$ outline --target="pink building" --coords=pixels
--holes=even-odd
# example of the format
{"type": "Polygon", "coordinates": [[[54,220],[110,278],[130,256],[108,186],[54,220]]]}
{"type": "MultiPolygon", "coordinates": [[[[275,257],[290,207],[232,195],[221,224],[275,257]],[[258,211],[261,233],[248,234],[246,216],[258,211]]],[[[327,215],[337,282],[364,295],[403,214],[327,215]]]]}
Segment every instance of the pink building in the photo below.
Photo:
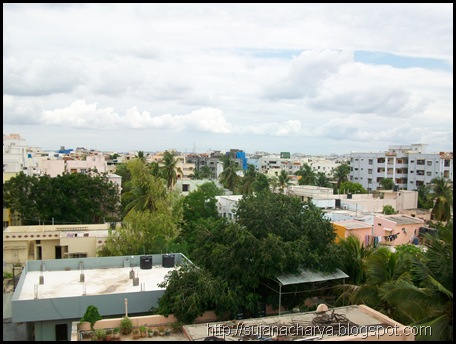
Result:
{"type": "Polygon", "coordinates": [[[372,224],[356,220],[341,220],[343,221],[331,222],[334,228],[337,236],[336,242],[340,242],[340,238],[346,238],[350,235],[354,235],[359,239],[361,243],[365,243],[366,236],[372,235],[372,224]]]}
{"type": "Polygon", "coordinates": [[[378,215],[376,214],[374,218],[373,235],[376,239],[378,244],[383,245],[395,246],[403,244],[411,243],[415,237],[419,236],[419,228],[424,226],[424,221],[420,219],[402,214],[392,215],[378,215]]]}

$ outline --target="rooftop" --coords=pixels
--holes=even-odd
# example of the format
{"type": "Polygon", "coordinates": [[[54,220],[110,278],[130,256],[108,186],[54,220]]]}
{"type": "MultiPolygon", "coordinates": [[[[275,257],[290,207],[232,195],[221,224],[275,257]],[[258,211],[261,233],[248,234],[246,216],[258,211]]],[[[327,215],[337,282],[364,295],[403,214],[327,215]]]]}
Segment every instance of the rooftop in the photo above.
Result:
{"type": "Polygon", "coordinates": [[[411,217],[400,215],[395,215],[391,216],[378,216],[381,217],[396,223],[399,225],[414,224],[423,224],[423,220],[411,217]]]}
{"type": "Polygon", "coordinates": [[[360,229],[371,228],[372,226],[371,224],[359,221],[353,220],[347,220],[345,221],[341,221],[333,222],[333,224],[339,225],[344,227],[350,230],[353,229],[360,229]]]}
{"type": "Polygon", "coordinates": [[[143,291],[164,290],[164,288],[158,287],[158,283],[162,282],[166,274],[175,268],[165,268],[161,266],[153,266],[153,269],[141,269],[137,267],[100,268],[85,270],[76,269],[67,271],[29,271],[26,275],[18,300],[43,299],[48,298],[71,297],[84,295],[88,296],[92,295],[111,294],[143,291]],[[133,279],[129,279],[131,270],[133,270],[135,277],[139,277],[139,285],[133,286],[133,279]],[[80,282],[80,274],[84,272],[84,282],[80,282]],[[44,284],[39,284],[40,280],[40,276],[43,276],[44,284]]]}
{"type": "Polygon", "coordinates": [[[340,340],[349,340],[364,339],[368,336],[375,340],[384,335],[390,340],[392,336],[397,336],[396,340],[414,340],[404,334],[404,326],[388,317],[364,305],[355,305],[335,308],[320,312],[294,313],[276,316],[191,325],[185,325],[182,330],[191,341],[203,341],[210,336],[212,340],[218,339],[227,341],[254,340],[331,340],[338,336],[340,340]]]}

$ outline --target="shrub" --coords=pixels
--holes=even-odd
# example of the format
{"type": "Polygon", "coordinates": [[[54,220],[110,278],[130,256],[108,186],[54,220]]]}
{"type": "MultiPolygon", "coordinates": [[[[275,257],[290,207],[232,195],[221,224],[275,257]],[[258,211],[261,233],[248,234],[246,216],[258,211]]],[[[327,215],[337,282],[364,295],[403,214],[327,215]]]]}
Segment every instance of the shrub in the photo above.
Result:
{"type": "Polygon", "coordinates": [[[102,320],[102,318],[98,311],[97,307],[93,306],[94,305],[89,305],[86,310],[85,314],[84,315],[80,320],[81,322],[86,321],[90,323],[91,328],[92,332],[94,329],[94,325],[98,320],[102,320]]]}
{"type": "Polygon", "coordinates": [[[131,320],[126,316],[124,316],[121,321],[120,327],[122,331],[122,333],[126,335],[131,333],[133,329],[133,324],[131,320]]]}

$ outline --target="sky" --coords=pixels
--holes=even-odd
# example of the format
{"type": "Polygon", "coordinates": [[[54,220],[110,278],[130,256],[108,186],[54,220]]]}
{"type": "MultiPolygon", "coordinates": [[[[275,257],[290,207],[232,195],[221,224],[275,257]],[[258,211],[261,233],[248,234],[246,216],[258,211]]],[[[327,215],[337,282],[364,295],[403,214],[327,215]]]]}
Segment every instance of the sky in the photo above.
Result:
{"type": "Polygon", "coordinates": [[[180,3],[164,4],[7,4],[3,3],[3,134],[21,134],[27,145],[52,150],[82,147],[109,152],[158,151],[169,149],[186,152],[239,149],[249,153],[260,151],[272,153],[288,152],[312,155],[347,154],[351,152],[384,152],[391,145],[426,144],[427,153],[453,150],[453,4],[304,4],[191,4],[180,3]]]}

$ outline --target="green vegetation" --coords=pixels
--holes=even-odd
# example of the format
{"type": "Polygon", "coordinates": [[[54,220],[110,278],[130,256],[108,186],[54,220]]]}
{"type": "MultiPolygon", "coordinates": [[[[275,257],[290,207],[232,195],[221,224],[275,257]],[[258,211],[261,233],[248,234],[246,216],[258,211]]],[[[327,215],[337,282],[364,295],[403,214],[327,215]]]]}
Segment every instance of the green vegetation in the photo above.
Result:
{"type": "Polygon", "coordinates": [[[72,173],[65,173],[54,178],[47,175],[36,177],[26,176],[23,172],[3,183],[3,206],[20,214],[23,225],[35,225],[41,223],[62,223],[102,223],[106,221],[119,221],[119,195],[117,185],[109,181],[106,175],[95,173],[90,174],[72,173]]]}
{"type": "Polygon", "coordinates": [[[91,327],[92,331],[94,330],[94,325],[98,320],[102,320],[102,318],[98,311],[97,307],[93,306],[94,305],[89,305],[86,310],[85,314],[84,315],[81,319],[80,321],[82,322],[85,321],[89,322],[91,327]]]}

